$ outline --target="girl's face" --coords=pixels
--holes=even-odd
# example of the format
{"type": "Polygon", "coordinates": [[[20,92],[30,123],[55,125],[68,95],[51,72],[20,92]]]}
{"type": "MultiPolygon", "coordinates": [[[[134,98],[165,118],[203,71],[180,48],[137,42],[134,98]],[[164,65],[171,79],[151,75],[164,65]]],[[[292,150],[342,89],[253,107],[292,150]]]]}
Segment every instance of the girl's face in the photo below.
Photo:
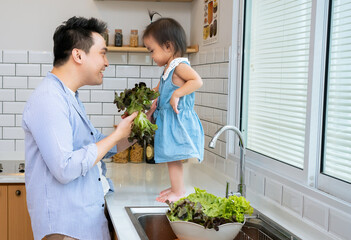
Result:
{"type": "Polygon", "coordinates": [[[158,44],[156,40],[151,36],[148,36],[144,38],[144,44],[151,54],[152,59],[156,62],[158,66],[164,66],[170,62],[173,58],[173,53],[171,45],[170,46],[162,45],[162,46],[158,44]]]}

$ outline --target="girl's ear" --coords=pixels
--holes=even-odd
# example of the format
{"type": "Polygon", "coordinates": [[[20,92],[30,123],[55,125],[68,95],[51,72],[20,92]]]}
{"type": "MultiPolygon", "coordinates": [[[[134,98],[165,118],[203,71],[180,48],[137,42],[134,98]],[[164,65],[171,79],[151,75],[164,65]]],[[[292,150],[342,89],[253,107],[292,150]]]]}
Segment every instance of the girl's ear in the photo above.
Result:
{"type": "Polygon", "coordinates": [[[168,41],[165,43],[165,45],[166,49],[170,51],[173,51],[174,49],[172,42],[168,41]]]}

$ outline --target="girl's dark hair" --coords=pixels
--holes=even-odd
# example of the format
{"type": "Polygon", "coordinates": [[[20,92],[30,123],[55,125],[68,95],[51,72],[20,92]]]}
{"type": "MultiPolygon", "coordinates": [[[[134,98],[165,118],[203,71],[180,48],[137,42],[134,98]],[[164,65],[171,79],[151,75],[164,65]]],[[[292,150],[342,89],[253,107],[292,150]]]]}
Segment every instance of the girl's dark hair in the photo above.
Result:
{"type": "Polygon", "coordinates": [[[54,66],[59,66],[64,64],[68,60],[72,50],[75,48],[80,49],[89,54],[90,47],[94,44],[92,36],[93,31],[102,35],[106,31],[107,27],[106,23],[94,18],[87,19],[83,17],[72,17],[56,28],[53,38],[54,42],[54,66]]]}
{"type": "Polygon", "coordinates": [[[175,20],[170,18],[160,18],[147,26],[143,34],[143,38],[151,36],[156,40],[158,44],[162,46],[168,42],[172,43],[174,48],[175,53],[179,53],[182,58],[186,52],[186,37],[185,32],[181,25],[175,20]]]}

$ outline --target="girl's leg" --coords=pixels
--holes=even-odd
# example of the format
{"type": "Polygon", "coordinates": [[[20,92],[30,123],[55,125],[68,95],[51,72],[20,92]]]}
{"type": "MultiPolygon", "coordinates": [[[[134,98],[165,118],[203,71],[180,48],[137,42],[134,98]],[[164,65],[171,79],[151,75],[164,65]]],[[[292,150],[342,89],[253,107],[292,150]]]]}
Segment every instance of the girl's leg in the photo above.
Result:
{"type": "Polygon", "coordinates": [[[185,196],[185,190],[183,178],[183,163],[180,161],[176,161],[172,162],[168,162],[168,168],[171,185],[171,188],[169,192],[156,198],[156,200],[160,202],[164,202],[168,199],[171,203],[172,202],[176,201],[185,196]]]}

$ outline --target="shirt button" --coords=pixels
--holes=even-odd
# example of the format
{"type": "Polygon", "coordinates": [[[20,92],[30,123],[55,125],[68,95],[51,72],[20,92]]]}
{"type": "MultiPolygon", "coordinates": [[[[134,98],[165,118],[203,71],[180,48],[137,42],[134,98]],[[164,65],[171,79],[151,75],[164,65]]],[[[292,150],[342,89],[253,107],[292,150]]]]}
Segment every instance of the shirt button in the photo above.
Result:
{"type": "Polygon", "coordinates": [[[98,178],[98,181],[101,181],[101,178],[98,178]]]}
{"type": "Polygon", "coordinates": [[[91,132],[91,135],[93,135],[93,132],[91,132]]]}
{"type": "Polygon", "coordinates": [[[102,207],[104,207],[104,204],[102,204],[102,207]]]}

